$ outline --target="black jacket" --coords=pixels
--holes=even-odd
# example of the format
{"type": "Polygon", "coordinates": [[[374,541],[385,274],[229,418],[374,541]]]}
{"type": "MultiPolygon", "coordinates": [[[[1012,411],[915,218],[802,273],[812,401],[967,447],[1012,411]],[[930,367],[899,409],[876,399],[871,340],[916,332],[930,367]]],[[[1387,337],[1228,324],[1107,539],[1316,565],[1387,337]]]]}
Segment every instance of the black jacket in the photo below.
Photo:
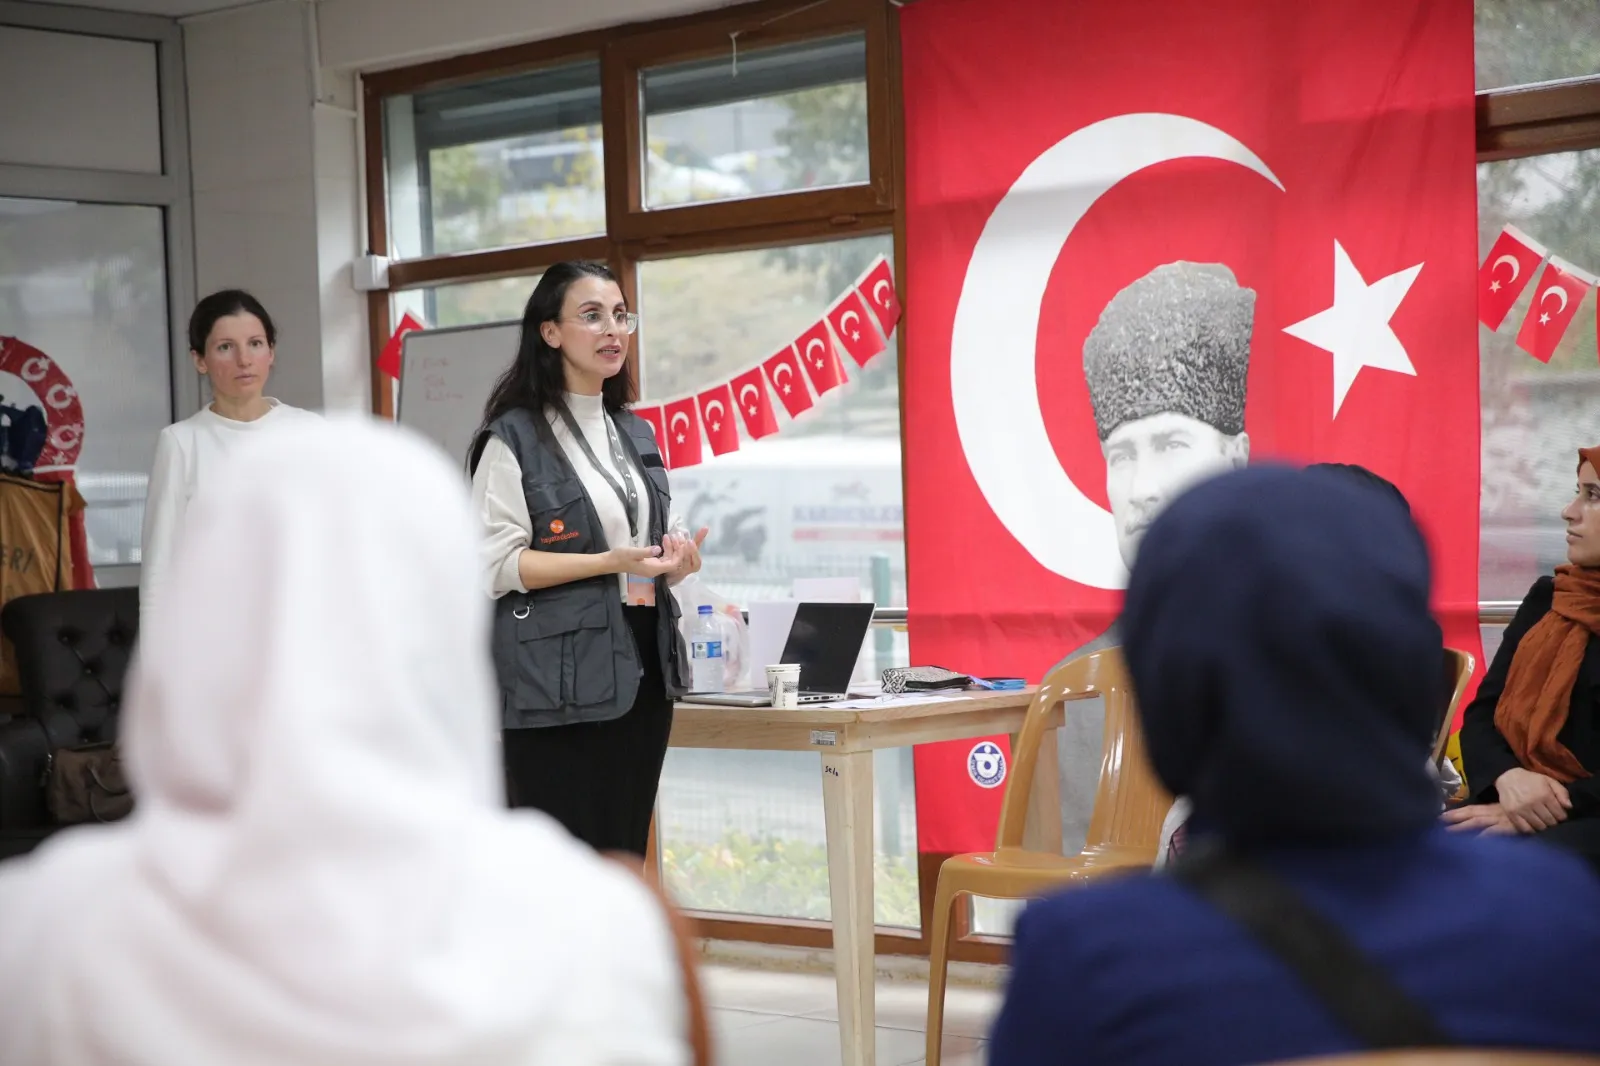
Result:
{"type": "MultiPolygon", "coordinates": [[[[601,576],[524,593],[510,593],[496,599],[492,652],[500,685],[503,728],[542,727],[617,719],[631,710],[642,674],[640,655],[659,654],[668,697],[679,698],[686,689],[687,655],[678,629],[679,609],[664,577],[657,580],[658,638],[655,647],[638,648],[626,619],[616,575],[601,576]]],[[[537,551],[598,553],[609,550],[598,515],[573,464],[556,441],[546,418],[518,409],[495,421],[486,432],[502,440],[518,459],[537,551]]],[[[629,411],[611,413],[624,448],[644,472],[651,503],[650,543],[661,543],[671,506],[667,475],[650,425],[629,411]]],[[[481,458],[483,439],[475,442],[471,466],[481,458]]]]}
{"type": "MultiPolygon", "coordinates": [[[[1487,803],[1499,802],[1494,784],[1501,774],[1522,765],[1494,724],[1495,711],[1506,684],[1508,672],[1516,649],[1529,630],[1553,608],[1554,577],[1540,577],[1528,592],[1510,624],[1475,697],[1466,710],[1459,738],[1464,771],[1474,802],[1487,803]]],[[[1600,772],[1600,640],[1591,634],[1572,694],[1567,721],[1557,737],[1591,773],[1600,772]]],[[[1571,816],[1600,815],[1600,776],[1573,781],[1567,787],[1573,805],[1571,816]]]]}

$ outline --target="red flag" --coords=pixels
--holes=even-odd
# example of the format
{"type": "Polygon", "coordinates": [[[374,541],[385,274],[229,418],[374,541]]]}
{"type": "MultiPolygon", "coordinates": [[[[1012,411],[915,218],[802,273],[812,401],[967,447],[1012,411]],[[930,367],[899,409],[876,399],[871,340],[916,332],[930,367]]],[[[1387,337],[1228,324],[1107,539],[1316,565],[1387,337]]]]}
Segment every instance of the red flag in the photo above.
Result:
{"type": "Polygon", "coordinates": [[[819,320],[795,341],[793,346],[817,395],[820,396],[844,383],[845,376],[831,341],[826,323],[819,320]]]}
{"type": "Polygon", "coordinates": [[[1480,322],[1492,330],[1497,330],[1533,276],[1547,250],[1510,225],[1503,229],[1480,267],[1478,299],[1480,322]]]}
{"type": "Polygon", "coordinates": [[[777,431],[777,424],[761,368],[757,367],[734,378],[730,384],[746,429],[752,439],[760,439],[777,431]]]}
{"type": "Polygon", "coordinates": [[[1557,257],[1551,257],[1535,289],[1535,294],[1516,340],[1517,345],[1542,362],[1548,363],[1584,298],[1596,283],[1596,278],[1557,257]]]}
{"type": "Polygon", "coordinates": [[[856,284],[855,289],[873,312],[886,338],[892,333],[901,315],[901,308],[895,288],[890,265],[881,255],[856,284]]]}
{"type": "Polygon", "coordinates": [[[401,359],[404,334],[409,332],[426,328],[423,323],[409,312],[406,312],[391,336],[384,346],[377,361],[378,370],[392,378],[399,379],[401,372],[401,359]]]}
{"type": "Polygon", "coordinates": [[[737,422],[734,415],[734,404],[730,385],[724,384],[702,393],[697,398],[698,409],[707,440],[714,454],[719,456],[737,450],[739,446],[737,422]]]}
{"type": "MultiPolygon", "coordinates": [[[[1161,505],[1198,477],[1257,459],[1360,463],[1400,486],[1432,542],[1435,606],[1451,646],[1477,653],[1479,421],[1475,310],[1477,250],[1471,5],[1422,0],[1347,0],[1339,4],[1126,0],[1113,4],[1048,4],[1033,0],[908,4],[902,11],[908,269],[917,279],[917,300],[904,311],[917,348],[904,377],[910,659],[986,676],[1040,677],[1093,640],[1107,646],[1138,538],[1161,505]],[[1002,121],[1018,100],[1050,100],[1024,123],[1002,121]],[[1189,447],[1169,454],[1160,443],[1181,429],[1189,447]],[[1059,41],[1075,42],[1073,64],[1059,62],[1059,41]]],[[[1004,738],[917,748],[918,847],[933,852],[992,848],[1003,785],[1004,738]]],[[[1072,752],[1074,766],[1099,765],[1099,737],[1090,752],[1072,752]]]]}
{"type": "Polygon", "coordinates": [[[867,317],[868,313],[860,294],[853,289],[846,294],[829,310],[827,317],[842,345],[859,366],[866,366],[871,359],[886,349],[886,343],[867,317]]]}
{"type": "Polygon", "coordinates": [[[797,359],[794,347],[790,346],[765,361],[763,367],[774,391],[792,419],[812,407],[812,399],[797,366],[797,359]]]}
{"type": "Polygon", "coordinates": [[[666,450],[670,467],[674,469],[699,464],[702,460],[702,451],[700,429],[694,398],[688,398],[666,404],[663,409],[667,433],[666,450]]]}
{"type": "Polygon", "coordinates": [[[647,422],[650,426],[662,455],[664,465],[670,467],[670,461],[667,453],[663,411],[659,405],[641,408],[634,408],[633,413],[647,422]]]}

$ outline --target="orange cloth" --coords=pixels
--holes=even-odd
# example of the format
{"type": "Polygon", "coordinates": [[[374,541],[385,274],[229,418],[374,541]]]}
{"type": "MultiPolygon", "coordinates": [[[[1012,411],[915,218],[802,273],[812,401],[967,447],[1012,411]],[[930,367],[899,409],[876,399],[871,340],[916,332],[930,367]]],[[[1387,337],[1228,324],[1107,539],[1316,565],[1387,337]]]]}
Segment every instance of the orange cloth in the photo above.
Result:
{"type": "MultiPolygon", "coordinates": [[[[1566,783],[1593,775],[1557,737],[1567,720],[1572,693],[1591,634],[1600,634],[1600,570],[1564,565],[1556,569],[1553,609],[1531,628],[1517,647],[1495,715],[1495,724],[1523,767],[1566,783]]],[[[1578,470],[1587,462],[1600,474],[1600,447],[1579,450],[1578,470]]]]}
{"type": "MultiPolygon", "coordinates": [[[[85,502],[71,483],[49,483],[0,474],[0,606],[19,596],[74,589],[74,567],[70,533],[73,516],[81,513],[85,502]]],[[[0,694],[17,694],[19,685],[10,641],[0,641],[0,694]]]]}

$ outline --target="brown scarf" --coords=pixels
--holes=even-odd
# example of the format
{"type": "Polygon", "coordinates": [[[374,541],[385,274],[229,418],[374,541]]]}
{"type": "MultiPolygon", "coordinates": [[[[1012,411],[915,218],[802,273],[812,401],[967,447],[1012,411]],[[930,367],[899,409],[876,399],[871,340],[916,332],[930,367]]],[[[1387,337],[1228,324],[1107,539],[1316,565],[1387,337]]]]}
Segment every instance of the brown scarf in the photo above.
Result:
{"type": "MultiPolygon", "coordinates": [[[[1600,634],[1600,570],[1564,565],[1556,569],[1553,608],[1529,630],[1517,646],[1495,714],[1495,726],[1509,744],[1523,767],[1566,783],[1593,776],[1557,737],[1567,720],[1572,693],[1591,634],[1600,634]]],[[[1588,462],[1600,473],[1600,447],[1579,451],[1579,469],[1588,462]]]]}

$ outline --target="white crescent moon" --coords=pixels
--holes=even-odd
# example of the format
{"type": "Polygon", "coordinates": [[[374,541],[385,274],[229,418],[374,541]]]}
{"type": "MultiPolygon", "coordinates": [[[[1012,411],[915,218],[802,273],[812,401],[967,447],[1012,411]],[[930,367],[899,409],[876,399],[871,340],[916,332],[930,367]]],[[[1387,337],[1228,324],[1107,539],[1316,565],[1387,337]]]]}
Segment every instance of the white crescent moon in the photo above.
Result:
{"type": "Polygon", "coordinates": [[[874,302],[887,309],[890,305],[887,295],[880,295],[880,292],[891,288],[890,282],[886,279],[880,279],[872,288],[872,298],[874,302]]]}
{"type": "Polygon", "coordinates": [[[854,319],[859,324],[861,320],[861,316],[853,310],[847,310],[840,316],[840,327],[846,327],[849,320],[854,319]]]}
{"type": "Polygon", "coordinates": [[[747,403],[747,394],[751,397],[758,397],[759,391],[753,383],[748,383],[740,390],[739,397],[739,401],[742,406],[747,403]]]}
{"type": "Polygon", "coordinates": [[[794,371],[793,367],[790,363],[784,362],[779,364],[772,372],[772,376],[775,383],[781,383],[782,379],[780,375],[786,374],[792,377],[794,371]]]}
{"type": "Polygon", "coordinates": [[[726,414],[725,407],[718,398],[708,401],[705,408],[705,412],[709,418],[714,417],[718,419],[724,418],[726,414]],[[710,415],[714,411],[718,413],[714,416],[710,415]]]}
{"type": "Polygon", "coordinates": [[[1518,261],[1514,256],[1508,254],[1498,257],[1491,265],[1491,274],[1503,263],[1511,265],[1511,272],[1507,282],[1513,282],[1517,279],[1520,269],[1518,261]]]}
{"type": "Polygon", "coordinates": [[[1558,285],[1552,285],[1544,290],[1540,296],[1540,305],[1542,307],[1546,298],[1553,294],[1559,295],[1560,305],[1556,312],[1558,314],[1564,312],[1568,305],[1568,295],[1565,289],[1558,285]]]}
{"type": "Polygon", "coordinates": [[[688,415],[682,411],[678,411],[672,417],[669,423],[669,431],[676,432],[680,418],[686,427],[689,425],[690,420],[688,415]]]}
{"type": "MultiPolygon", "coordinates": [[[[814,336],[806,345],[804,356],[809,362],[813,347],[826,351],[826,347],[824,341],[814,336]]],[[[814,365],[822,366],[822,360],[819,358],[814,365]]]]}
{"type": "MultiPolygon", "coordinates": [[[[1183,115],[1138,112],[1105,119],[1078,130],[1047,149],[1030,163],[994,209],[975,245],[968,264],[951,334],[951,389],[958,434],[972,475],[992,510],[1016,540],[1045,568],[1076,583],[1104,589],[1123,589],[1127,579],[1111,514],[1085,497],[1056,459],[1038,399],[1036,348],[1042,300],[1055,263],[1076,225],[1106,191],[1128,176],[1159,163],[1182,158],[1209,158],[1235,163],[1257,173],[1282,191],[1283,185],[1261,159],[1230,134],[1183,115]],[[996,321],[1011,324],[1026,343],[995,345],[993,331],[996,321]]],[[[1077,358],[1079,353],[1055,353],[1055,358],[1077,358]]]]}

